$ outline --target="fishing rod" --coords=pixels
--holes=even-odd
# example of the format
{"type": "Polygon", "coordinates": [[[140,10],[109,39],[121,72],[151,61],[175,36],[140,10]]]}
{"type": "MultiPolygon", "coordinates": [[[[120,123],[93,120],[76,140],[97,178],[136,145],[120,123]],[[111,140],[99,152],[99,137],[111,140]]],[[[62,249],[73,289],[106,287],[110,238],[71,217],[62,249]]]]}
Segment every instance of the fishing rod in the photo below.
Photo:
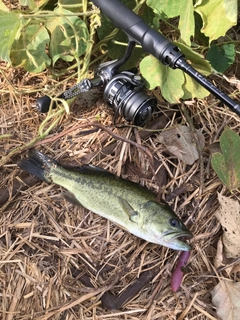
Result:
{"type": "Polygon", "coordinates": [[[213,94],[233,111],[239,115],[240,115],[240,105],[238,104],[216,87],[203,76],[188,64],[184,58],[184,56],[180,49],[161,34],[153,29],[144,22],[140,17],[118,0],[92,0],[93,3],[100,8],[104,15],[106,15],[114,24],[118,28],[122,29],[128,36],[132,40],[141,45],[144,51],[151,54],[163,63],[174,69],[178,68],[179,69],[186,73],[199,83],[206,89],[213,94]]]}
{"type": "MultiPolygon", "coordinates": [[[[96,71],[93,79],[84,79],[79,83],[62,93],[58,98],[66,100],[70,99],[84,92],[90,91],[94,87],[100,86],[104,88],[103,97],[107,104],[114,110],[115,114],[114,123],[118,116],[123,116],[127,121],[131,122],[135,125],[142,126],[150,119],[153,111],[157,104],[157,100],[148,96],[145,90],[144,80],[138,75],[136,75],[136,70],[125,71],[119,72],[119,68],[129,59],[136,44],[140,44],[145,52],[150,53],[162,63],[174,69],[179,69],[190,76],[227,106],[234,112],[240,116],[240,105],[233,100],[210,82],[201,74],[189,65],[185,59],[183,54],[179,48],[160,33],[148,26],[139,16],[118,0],[92,0],[93,3],[100,8],[103,13],[113,22],[116,27],[123,30],[127,35],[129,40],[125,54],[121,59],[110,61],[100,64],[96,71]]],[[[51,98],[46,96],[37,99],[36,106],[40,112],[48,112],[51,104],[51,98]]],[[[52,107],[57,107],[53,101],[52,107]]]]}

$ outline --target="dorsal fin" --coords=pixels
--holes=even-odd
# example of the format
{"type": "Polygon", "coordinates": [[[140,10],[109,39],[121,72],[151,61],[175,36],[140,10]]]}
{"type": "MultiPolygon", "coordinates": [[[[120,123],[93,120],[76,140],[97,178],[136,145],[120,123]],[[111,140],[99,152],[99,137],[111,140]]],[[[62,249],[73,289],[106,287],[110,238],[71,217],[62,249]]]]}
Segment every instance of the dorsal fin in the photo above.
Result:
{"type": "Polygon", "coordinates": [[[100,167],[89,164],[85,164],[82,166],[83,170],[95,171],[100,172],[109,173],[108,171],[100,167]]]}
{"type": "Polygon", "coordinates": [[[113,174],[106,170],[100,167],[89,164],[85,164],[83,165],[78,167],[70,166],[63,166],[67,169],[68,169],[80,172],[84,174],[84,173],[89,174],[87,173],[91,174],[99,172],[109,175],[113,175],[113,174]]]}

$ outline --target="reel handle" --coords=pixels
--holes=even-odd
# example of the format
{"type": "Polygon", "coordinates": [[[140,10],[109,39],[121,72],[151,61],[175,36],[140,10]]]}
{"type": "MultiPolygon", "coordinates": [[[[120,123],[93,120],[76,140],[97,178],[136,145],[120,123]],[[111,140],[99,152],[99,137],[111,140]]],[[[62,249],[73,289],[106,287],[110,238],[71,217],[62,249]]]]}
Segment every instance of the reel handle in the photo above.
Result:
{"type": "MultiPolygon", "coordinates": [[[[43,96],[37,99],[36,104],[35,106],[38,112],[43,113],[47,113],[49,110],[51,102],[51,98],[49,96],[45,95],[46,96],[43,96]]],[[[56,104],[57,103],[53,102],[52,108],[56,108],[56,104]]]]}
{"type": "MultiPolygon", "coordinates": [[[[84,79],[74,86],[69,89],[65,91],[60,95],[57,97],[66,100],[72,99],[74,97],[84,92],[90,91],[92,88],[98,86],[102,84],[102,80],[99,76],[91,80],[87,79],[84,79]]],[[[43,113],[47,113],[49,110],[51,102],[51,98],[50,97],[46,95],[37,99],[36,103],[36,107],[39,112],[43,113]]],[[[53,100],[53,103],[52,108],[56,108],[56,104],[53,100]]]]}

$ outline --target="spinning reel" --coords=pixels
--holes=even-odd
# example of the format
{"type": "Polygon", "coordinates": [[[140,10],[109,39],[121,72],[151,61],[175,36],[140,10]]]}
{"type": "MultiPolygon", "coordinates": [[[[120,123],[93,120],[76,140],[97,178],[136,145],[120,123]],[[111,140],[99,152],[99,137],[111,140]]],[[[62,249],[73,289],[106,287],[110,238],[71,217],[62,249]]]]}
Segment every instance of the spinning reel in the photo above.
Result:
{"type": "MultiPolygon", "coordinates": [[[[136,43],[130,40],[125,54],[123,58],[107,62],[100,64],[95,73],[95,77],[92,79],[84,79],[79,83],[63,93],[58,97],[66,100],[70,99],[84,92],[90,91],[93,87],[101,86],[104,88],[103,97],[106,103],[113,109],[115,114],[114,122],[118,116],[123,116],[128,121],[138,126],[143,126],[151,117],[153,111],[157,104],[157,100],[148,96],[144,89],[145,88],[143,79],[133,71],[125,71],[119,72],[118,70],[129,58],[136,43]]],[[[47,95],[37,99],[36,106],[39,112],[48,112],[52,100],[47,95]]],[[[56,105],[53,102],[53,109],[56,105]]]]}

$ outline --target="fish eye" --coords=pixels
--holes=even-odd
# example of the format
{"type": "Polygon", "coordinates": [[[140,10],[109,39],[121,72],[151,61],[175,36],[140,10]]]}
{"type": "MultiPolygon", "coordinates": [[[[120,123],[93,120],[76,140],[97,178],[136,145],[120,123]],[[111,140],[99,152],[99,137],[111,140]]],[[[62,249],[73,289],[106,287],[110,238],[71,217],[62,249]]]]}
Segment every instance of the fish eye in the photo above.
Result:
{"type": "Polygon", "coordinates": [[[181,224],[179,220],[175,218],[171,218],[173,219],[170,219],[170,225],[173,227],[179,227],[181,224]]]}

